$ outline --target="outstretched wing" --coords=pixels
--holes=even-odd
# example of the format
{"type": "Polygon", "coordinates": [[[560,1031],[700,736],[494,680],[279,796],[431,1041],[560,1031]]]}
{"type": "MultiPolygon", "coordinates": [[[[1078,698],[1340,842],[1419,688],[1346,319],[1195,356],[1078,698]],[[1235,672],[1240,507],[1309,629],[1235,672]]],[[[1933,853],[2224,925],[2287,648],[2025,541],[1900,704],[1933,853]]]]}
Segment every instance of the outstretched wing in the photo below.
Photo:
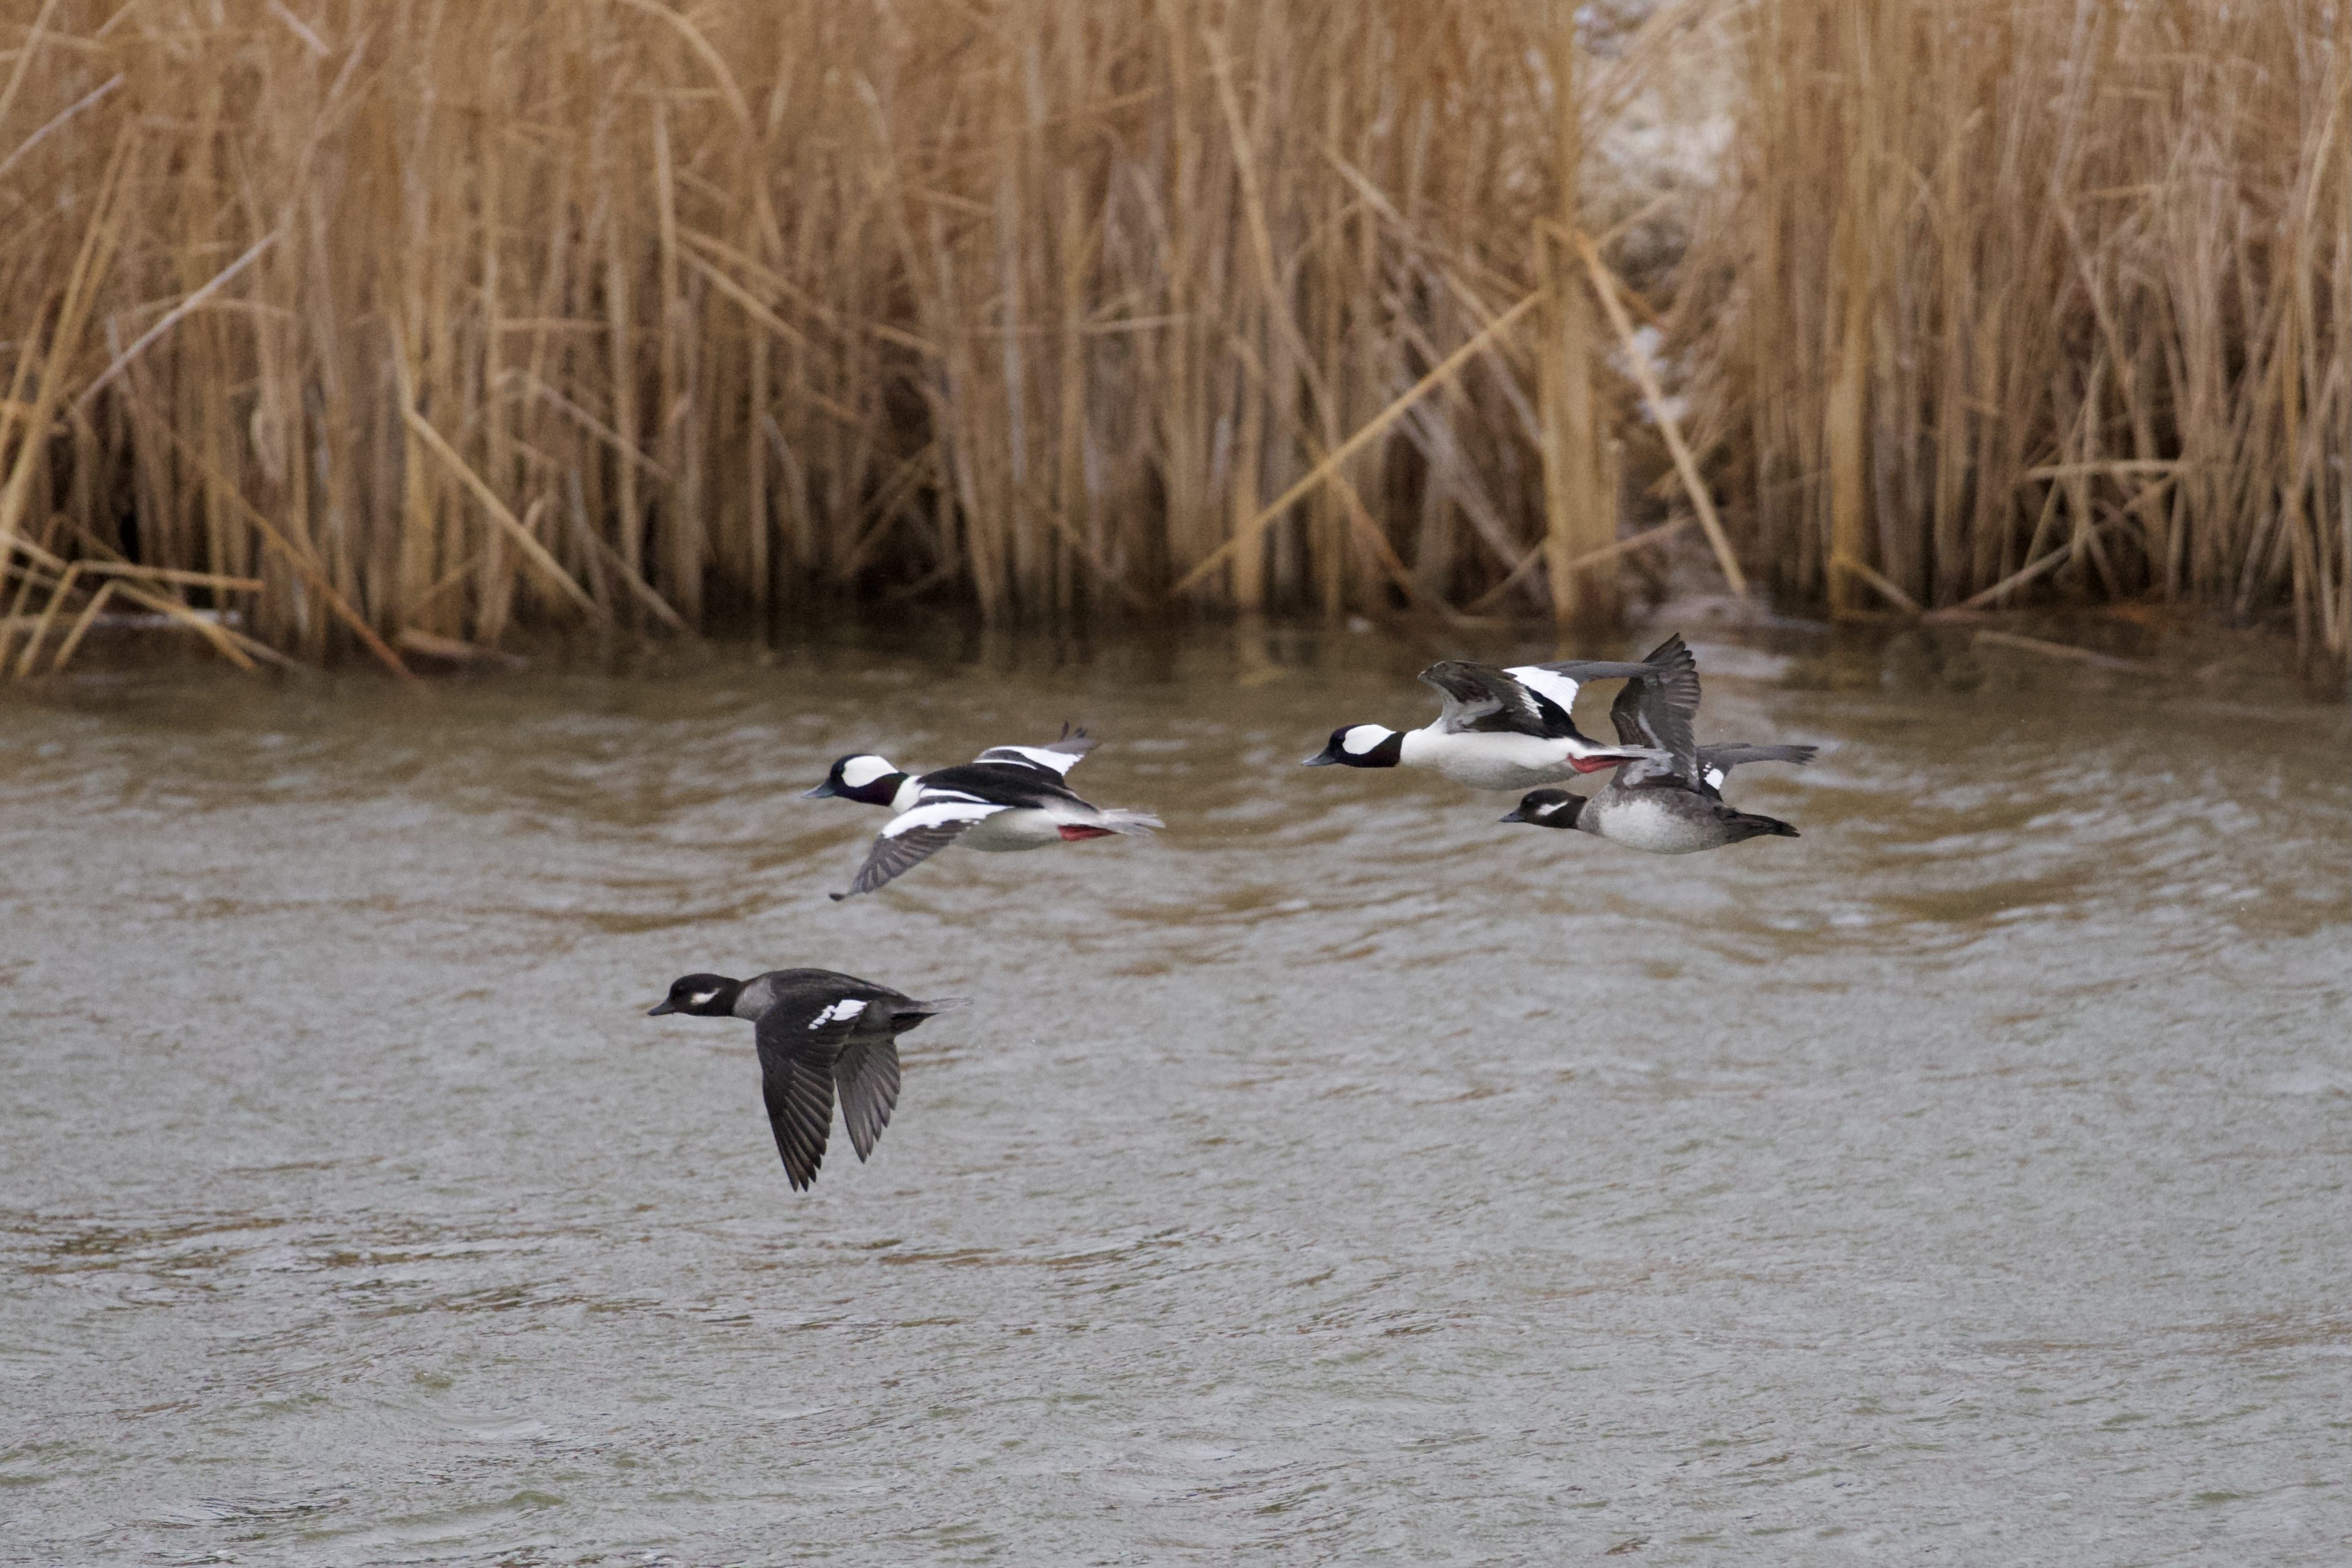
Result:
{"type": "Polygon", "coordinates": [[[1815,757],[1818,748],[1810,745],[1774,745],[1746,743],[1729,743],[1718,746],[1703,746],[1697,749],[1697,760],[1705,790],[1717,797],[1732,768],[1750,762],[1779,761],[1802,765],[1815,757]]]}
{"type": "MultiPolygon", "coordinates": [[[[1437,727],[1444,733],[1499,732],[1542,736],[1561,733],[1549,727],[1555,720],[1545,713],[1535,696],[1510,673],[1495,667],[1465,661],[1448,660],[1431,664],[1418,677],[1440,693],[1442,707],[1437,727]]],[[[1571,682],[1568,689],[1571,701],[1574,688],[1571,682]]]]}
{"type": "Polygon", "coordinates": [[[974,761],[1046,769],[1058,779],[1064,778],[1097,742],[1084,727],[1072,728],[1066,725],[1062,737],[1043,747],[1003,746],[992,747],[981,754],[974,761]]]}
{"type": "MultiPolygon", "coordinates": [[[[1696,786],[1706,782],[1692,725],[1702,696],[1695,657],[1677,633],[1651,653],[1620,691],[1612,706],[1611,716],[1621,745],[1654,749],[1667,758],[1674,775],[1696,786]]],[[[1658,764],[1634,764],[1627,771],[1665,766],[1658,764]]]]}
{"type": "Polygon", "coordinates": [[[1699,761],[1702,768],[1712,772],[1726,772],[1738,766],[1759,762],[1783,762],[1800,765],[1809,763],[1817,755],[1818,747],[1808,744],[1727,743],[1719,745],[1702,746],[1699,749],[1699,761]]]}
{"type": "Polygon", "coordinates": [[[848,891],[832,895],[836,900],[875,891],[954,841],[978,821],[1010,807],[965,798],[938,799],[928,789],[919,794],[915,805],[891,821],[877,836],[848,891]]]}
{"type": "Polygon", "coordinates": [[[839,1093],[844,1121],[857,1157],[863,1162],[870,1154],[895,1107],[901,1083],[895,1027],[887,1017],[887,1004],[877,1003],[882,1016],[866,1020],[849,1037],[833,1063],[833,1078],[839,1093]]]}
{"type": "Polygon", "coordinates": [[[835,1058],[866,1003],[818,997],[803,1005],[773,1007],[756,1025],[755,1042],[762,1071],[763,1100],[789,1181],[795,1190],[806,1189],[815,1178],[826,1147],[833,1113],[835,1058]]]}

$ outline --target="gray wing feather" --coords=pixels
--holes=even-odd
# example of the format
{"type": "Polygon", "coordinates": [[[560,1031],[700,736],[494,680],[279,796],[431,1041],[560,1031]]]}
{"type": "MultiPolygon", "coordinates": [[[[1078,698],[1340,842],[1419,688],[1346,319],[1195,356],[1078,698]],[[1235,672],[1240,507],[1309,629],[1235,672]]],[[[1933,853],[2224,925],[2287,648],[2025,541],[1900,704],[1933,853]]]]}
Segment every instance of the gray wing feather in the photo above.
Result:
{"type": "Polygon", "coordinates": [[[1506,731],[1542,735],[1542,718],[1523,687],[1499,669],[1464,661],[1447,660],[1431,664],[1418,677],[1440,693],[1442,706],[1438,727],[1442,732],[1506,731]]]}
{"type": "Polygon", "coordinates": [[[913,830],[894,838],[877,838],[846,894],[835,894],[835,899],[874,892],[954,841],[971,826],[969,821],[913,830]]]}
{"type": "Polygon", "coordinates": [[[812,1027],[820,1009],[814,1005],[771,1009],[755,1029],[755,1043],[762,1071],[763,1099],[788,1180],[795,1190],[806,1189],[814,1179],[825,1151],[833,1115],[835,1060],[855,1020],[850,1019],[812,1027]]]}
{"type": "Polygon", "coordinates": [[[887,1028],[855,1035],[842,1048],[833,1065],[833,1077],[839,1092],[844,1121],[856,1155],[862,1162],[868,1156],[893,1111],[900,1088],[900,1071],[894,1028],[887,1028]]]}
{"type": "Polygon", "coordinates": [[[1802,744],[1780,745],[1749,743],[1727,743],[1699,747],[1701,768],[1726,771],[1741,765],[1761,762],[1783,762],[1801,765],[1811,762],[1817,754],[1817,747],[1802,744]]]}
{"type": "Polygon", "coordinates": [[[1625,666],[1631,675],[1612,704],[1611,716],[1621,744],[1655,748],[1670,758],[1675,773],[1695,786],[1704,787],[1704,769],[1692,724],[1702,695],[1695,657],[1677,633],[1652,652],[1640,665],[1625,666]]]}

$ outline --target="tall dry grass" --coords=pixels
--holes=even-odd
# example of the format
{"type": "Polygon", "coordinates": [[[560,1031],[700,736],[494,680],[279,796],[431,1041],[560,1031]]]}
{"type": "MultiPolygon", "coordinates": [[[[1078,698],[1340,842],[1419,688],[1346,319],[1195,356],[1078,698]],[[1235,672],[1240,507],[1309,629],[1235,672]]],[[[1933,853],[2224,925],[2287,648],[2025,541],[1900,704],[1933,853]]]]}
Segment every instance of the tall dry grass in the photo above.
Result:
{"type": "Polygon", "coordinates": [[[2343,649],[2347,272],[2341,6],[1689,0],[1599,56],[1569,47],[1570,0],[17,0],[0,41],[0,668],[55,669],[112,610],[174,619],[236,661],[496,643],[522,623],[694,627],[725,613],[828,614],[841,602],[960,594],[997,618],[1189,603],[1328,612],[1370,605],[1573,616],[1609,609],[1619,550],[1608,433],[1672,403],[1639,353],[1609,369],[1648,305],[1610,276],[1612,234],[1654,216],[1622,188],[1594,189],[1612,129],[1697,37],[1719,37],[1743,64],[1739,177],[1699,235],[1678,318],[1707,439],[1660,450],[1734,581],[1733,543],[1786,590],[1850,599],[1854,580],[1938,604],[1983,592],[2160,592],[2255,612],[2291,601],[2313,647],[2343,649]]]}
{"type": "MultiPolygon", "coordinates": [[[[14,369],[0,467],[17,665],[92,609],[94,585],[150,606],[216,598],[242,612],[243,632],[206,632],[233,654],[493,642],[524,618],[698,624],[713,603],[834,605],[845,584],[884,595],[960,589],[990,615],[1147,605],[1178,591],[1247,609],[1468,601],[1509,580],[1528,608],[1549,607],[1542,571],[1519,570],[1545,540],[1529,290],[1537,219],[1561,205],[1549,58],[1570,10],[1563,4],[1216,0],[713,4],[604,0],[547,8],[475,0],[274,0],[268,5],[51,0],[8,28],[0,113],[0,313],[14,369]],[[1295,505],[1268,506],[1345,447],[1295,505]]],[[[1639,55],[1589,72],[1584,112],[1602,117],[1639,55]]]]}
{"type": "Polygon", "coordinates": [[[2180,0],[1775,0],[1755,6],[1739,43],[1747,100],[1733,167],[1687,260],[1677,335],[1696,366],[1692,392],[1753,556],[1783,591],[1853,606],[1999,606],[2049,593],[2204,602],[2243,619],[2287,604],[2306,656],[2343,670],[2352,626],[2352,7],[2333,0],[2195,4],[2180,0]]]}

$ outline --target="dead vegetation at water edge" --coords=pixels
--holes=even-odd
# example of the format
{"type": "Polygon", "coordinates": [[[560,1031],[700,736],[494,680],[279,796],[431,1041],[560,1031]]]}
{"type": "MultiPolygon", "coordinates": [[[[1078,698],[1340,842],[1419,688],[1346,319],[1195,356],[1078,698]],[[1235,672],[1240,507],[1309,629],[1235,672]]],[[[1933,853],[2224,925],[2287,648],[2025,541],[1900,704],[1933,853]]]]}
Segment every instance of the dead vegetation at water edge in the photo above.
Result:
{"type": "Polygon", "coordinates": [[[618,0],[555,9],[362,0],[211,10],[47,1],[0,33],[1,667],[15,675],[61,668],[112,613],[164,617],[236,662],[493,647],[524,623],[686,629],[738,608],[789,618],[837,600],[959,596],[998,620],[1182,604],[1327,613],[1391,606],[1454,616],[1601,613],[1661,538],[1719,534],[1724,570],[1848,612],[2154,599],[2290,621],[2310,665],[2342,670],[2352,631],[2352,8],[2330,0],[2247,5],[1802,0],[1671,5],[1596,49],[1570,50],[1566,5],[1414,0],[732,6],[618,0]],[[1727,165],[1712,193],[1645,187],[1714,110],[1727,165]]]}

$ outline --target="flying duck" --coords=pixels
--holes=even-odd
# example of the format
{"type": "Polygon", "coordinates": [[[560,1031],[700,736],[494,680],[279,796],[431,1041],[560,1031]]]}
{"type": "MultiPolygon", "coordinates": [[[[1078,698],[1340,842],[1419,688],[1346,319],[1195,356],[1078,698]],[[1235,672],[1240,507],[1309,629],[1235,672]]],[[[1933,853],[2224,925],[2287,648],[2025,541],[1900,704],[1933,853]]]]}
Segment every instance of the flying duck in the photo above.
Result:
{"type": "MultiPolygon", "coordinates": [[[[1583,831],[1637,850],[1662,854],[1687,853],[1764,836],[1800,837],[1797,829],[1777,819],[1737,810],[1724,801],[1720,790],[1731,769],[1746,763],[1773,761],[1804,765],[1817,754],[1813,746],[1735,743],[1696,747],[1694,768],[1687,772],[1668,763],[1645,758],[1622,765],[1605,787],[1589,798],[1553,789],[1531,790],[1500,821],[1583,831]]],[[[1622,744],[1655,747],[1676,718],[1664,695],[1633,681],[1622,690],[1612,707],[1612,720],[1622,744]]]]}
{"type": "Polygon", "coordinates": [[[887,987],[829,970],[805,968],[776,970],[743,981],[705,973],[680,977],[647,1016],[678,1013],[752,1020],[766,1109],[791,1186],[803,1191],[814,1182],[827,1145],[837,1087],[844,1122],[859,1161],[866,1160],[894,1109],[901,1083],[896,1037],[960,1002],[950,999],[919,1001],[887,987]]]}
{"type": "MultiPolygon", "coordinates": [[[[871,754],[853,754],[835,759],[824,781],[803,792],[803,799],[840,798],[903,812],[913,805],[925,776],[907,774],[883,757],[871,754]]],[[[1066,723],[1061,738],[1040,747],[1005,746],[991,747],[975,758],[975,764],[993,764],[1040,770],[1056,780],[1063,779],[1097,743],[1083,727],[1074,729],[1066,723]]]]}
{"type": "Polygon", "coordinates": [[[1504,668],[1456,660],[1433,664],[1418,677],[1440,692],[1441,716],[1423,729],[1400,733],[1369,723],[1335,729],[1323,751],[1305,760],[1307,766],[1425,767],[1457,783],[1484,789],[1522,789],[1627,763],[1646,761],[1695,772],[1696,767],[1691,721],[1701,699],[1695,659],[1677,633],[1639,663],[1576,661],[1504,668]],[[1570,716],[1580,685],[1588,681],[1620,678],[1652,693],[1644,710],[1654,710],[1655,734],[1613,747],[1600,745],[1579,732],[1570,716]]]}
{"type": "Polygon", "coordinates": [[[835,900],[875,891],[950,843],[987,852],[1015,852],[1115,834],[1145,835],[1165,824],[1150,812],[1095,807],[1069,790],[1052,764],[999,759],[998,752],[1052,753],[1050,748],[999,747],[976,761],[921,776],[913,792],[875,840],[849,890],[830,895],[835,900]]]}

